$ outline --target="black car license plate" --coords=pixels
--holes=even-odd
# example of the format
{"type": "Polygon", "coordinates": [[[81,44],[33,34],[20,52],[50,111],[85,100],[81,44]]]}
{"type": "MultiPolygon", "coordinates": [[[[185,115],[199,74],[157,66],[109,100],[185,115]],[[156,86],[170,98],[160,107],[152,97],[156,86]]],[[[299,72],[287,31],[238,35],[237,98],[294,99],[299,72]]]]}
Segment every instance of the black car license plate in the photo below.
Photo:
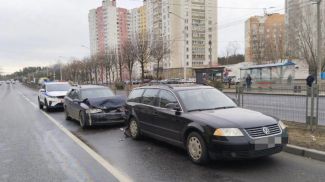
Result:
{"type": "Polygon", "coordinates": [[[262,150],[266,149],[273,148],[278,144],[282,144],[282,138],[277,136],[273,136],[271,137],[266,137],[258,139],[255,140],[254,143],[255,150],[262,150]]]}

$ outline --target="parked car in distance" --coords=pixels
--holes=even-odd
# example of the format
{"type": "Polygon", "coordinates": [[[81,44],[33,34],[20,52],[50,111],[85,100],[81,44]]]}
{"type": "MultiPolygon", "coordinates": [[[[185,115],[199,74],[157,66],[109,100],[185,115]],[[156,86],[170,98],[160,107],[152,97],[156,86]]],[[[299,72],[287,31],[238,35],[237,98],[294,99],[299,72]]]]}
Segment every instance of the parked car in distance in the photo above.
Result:
{"type": "Polygon", "coordinates": [[[53,108],[63,108],[64,98],[69,90],[70,90],[71,86],[68,82],[45,82],[39,91],[38,96],[38,100],[39,108],[42,109],[45,107],[46,110],[48,111],[53,108]]]}
{"type": "Polygon", "coordinates": [[[126,108],[128,125],[132,139],[137,139],[142,135],[146,135],[154,138],[186,149],[191,160],[195,163],[204,163],[211,159],[230,159],[253,158],[271,155],[282,151],[283,147],[288,143],[288,136],[286,126],[279,120],[261,113],[237,107],[233,101],[221,92],[213,87],[197,85],[190,86],[186,85],[158,85],[156,86],[148,86],[135,89],[129,95],[126,108]]]}
{"type": "Polygon", "coordinates": [[[85,128],[88,126],[110,124],[125,123],[125,111],[126,97],[120,96],[116,96],[113,91],[106,87],[102,86],[88,85],[83,86],[73,87],[69,92],[65,98],[64,104],[66,120],[74,119],[79,121],[81,127],[85,128]]]}

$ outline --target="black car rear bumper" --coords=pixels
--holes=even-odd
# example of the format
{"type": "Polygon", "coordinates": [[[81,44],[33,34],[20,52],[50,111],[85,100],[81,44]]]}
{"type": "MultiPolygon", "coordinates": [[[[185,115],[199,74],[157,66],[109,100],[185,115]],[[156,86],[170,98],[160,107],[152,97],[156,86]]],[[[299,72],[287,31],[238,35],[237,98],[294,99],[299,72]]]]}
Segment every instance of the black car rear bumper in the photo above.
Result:
{"type": "Polygon", "coordinates": [[[88,122],[90,126],[95,125],[101,125],[118,124],[125,123],[125,119],[126,119],[125,113],[91,113],[93,114],[88,114],[88,122]]]}
{"type": "Polygon", "coordinates": [[[278,153],[282,151],[284,146],[288,143],[288,138],[286,134],[281,134],[283,135],[279,135],[268,137],[257,139],[253,139],[246,137],[234,137],[230,139],[226,140],[221,139],[213,139],[208,146],[210,157],[213,159],[245,159],[256,158],[260,157],[267,156],[278,153]],[[258,142],[262,140],[267,142],[260,142],[258,142]]]}

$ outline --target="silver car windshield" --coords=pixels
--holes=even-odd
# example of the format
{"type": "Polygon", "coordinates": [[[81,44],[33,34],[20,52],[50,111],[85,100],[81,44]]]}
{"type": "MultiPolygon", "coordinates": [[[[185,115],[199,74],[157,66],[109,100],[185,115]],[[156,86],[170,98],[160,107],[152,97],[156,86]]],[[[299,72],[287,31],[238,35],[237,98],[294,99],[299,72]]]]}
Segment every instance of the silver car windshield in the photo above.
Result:
{"type": "Polygon", "coordinates": [[[178,93],[185,107],[189,112],[192,111],[209,110],[227,108],[237,107],[235,103],[229,98],[221,92],[216,89],[210,88],[212,89],[203,89],[189,90],[179,91],[178,93]]]}
{"type": "Polygon", "coordinates": [[[47,87],[46,88],[47,92],[58,91],[70,91],[68,90],[72,87],[68,84],[49,84],[45,86],[47,87]]]}

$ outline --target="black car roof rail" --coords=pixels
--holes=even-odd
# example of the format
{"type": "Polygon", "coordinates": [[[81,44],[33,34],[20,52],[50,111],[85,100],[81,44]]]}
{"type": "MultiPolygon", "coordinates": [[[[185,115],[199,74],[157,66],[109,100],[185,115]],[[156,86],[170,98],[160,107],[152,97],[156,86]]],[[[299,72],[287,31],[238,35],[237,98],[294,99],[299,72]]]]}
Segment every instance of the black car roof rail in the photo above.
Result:
{"type": "Polygon", "coordinates": [[[165,86],[171,89],[173,89],[173,87],[171,85],[163,83],[150,83],[146,86],[165,86]]]}

